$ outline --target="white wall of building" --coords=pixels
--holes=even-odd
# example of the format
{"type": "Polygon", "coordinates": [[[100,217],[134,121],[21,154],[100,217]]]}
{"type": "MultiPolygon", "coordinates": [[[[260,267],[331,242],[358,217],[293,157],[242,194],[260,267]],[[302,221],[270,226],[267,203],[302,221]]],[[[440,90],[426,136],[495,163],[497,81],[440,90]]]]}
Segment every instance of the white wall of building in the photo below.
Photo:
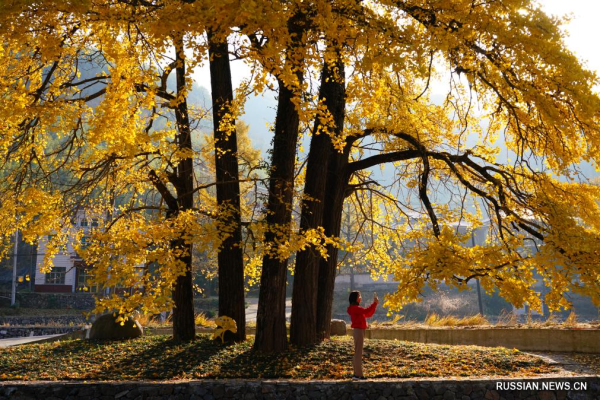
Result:
{"type": "MultiPolygon", "coordinates": [[[[73,247],[73,237],[71,237],[65,250],[54,256],[51,262],[53,267],[62,267],[66,268],[65,281],[62,285],[68,285],[72,287],[71,291],[75,291],[77,283],[77,271],[74,265],[75,260],[78,259],[77,255],[73,247]]],[[[44,263],[44,259],[46,255],[49,236],[41,237],[38,244],[38,250],[36,264],[36,270],[35,285],[48,285],[53,283],[47,282],[47,274],[40,271],[44,263]]],[[[80,211],[72,222],[74,230],[87,232],[93,224],[96,225],[96,220],[86,216],[84,212],[80,211]]]]}
{"type": "MultiPolygon", "coordinates": [[[[76,271],[73,265],[73,257],[76,255],[70,242],[66,253],[58,253],[52,260],[53,267],[65,267],[66,269],[65,281],[64,285],[70,285],[75,289],[76,277],[76,271]]],[[[39,241],[38,248],[38,254],[36,262],[36,268],[35,285],[43,285],[48,284],[46,281],[46,274],[39,271],[43,265],[47,247],[48,239],[45,237],[39,241]]]]}

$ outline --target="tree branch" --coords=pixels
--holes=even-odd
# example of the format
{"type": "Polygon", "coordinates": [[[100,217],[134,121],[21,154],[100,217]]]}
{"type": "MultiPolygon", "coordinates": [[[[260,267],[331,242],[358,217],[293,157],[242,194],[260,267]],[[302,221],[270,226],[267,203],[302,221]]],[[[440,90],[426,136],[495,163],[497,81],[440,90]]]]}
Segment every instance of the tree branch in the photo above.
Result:
{"type": "Polygon", "coordinates": [[[148,174],[151,182],[161,195],[161,196],[165,201],[170,210],[175,211],[179,209],[177,200],[157,175],[155,170],[151,169],[148,174]]]}
{"type": "Polygon", "coordinates": [[[404,150],[400,151],[375,155],[362,160],[355,161],[348,164],[347,168],[348,168],[349,173],[353,173],[362,170],[381,164],[386,163],[400,161],[404,161],[415,158],[419,157],[420,153],[416,150],[404,150]]]}

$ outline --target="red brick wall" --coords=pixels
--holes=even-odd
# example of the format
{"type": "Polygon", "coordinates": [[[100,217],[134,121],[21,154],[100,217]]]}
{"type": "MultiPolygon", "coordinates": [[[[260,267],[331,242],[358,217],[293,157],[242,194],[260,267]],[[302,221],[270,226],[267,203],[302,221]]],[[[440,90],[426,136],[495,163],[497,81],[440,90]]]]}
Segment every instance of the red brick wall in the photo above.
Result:
{"type": "Polygon", "coordinates": [[[68,293],[72,292],[72,286],[70,285],[45,284],[44,284],[38,284],[40,285],[35,285],[34,290],[35,292],[56,293],[68,293]]]}

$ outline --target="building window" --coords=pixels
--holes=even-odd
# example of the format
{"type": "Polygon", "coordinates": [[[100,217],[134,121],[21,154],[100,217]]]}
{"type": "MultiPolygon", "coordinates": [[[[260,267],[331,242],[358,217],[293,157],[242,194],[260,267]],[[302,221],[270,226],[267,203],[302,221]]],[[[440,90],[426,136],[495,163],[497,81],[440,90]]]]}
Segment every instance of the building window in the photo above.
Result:
{"type": "Polygon", "coordinates": [[[92,227],[98,227],[98,220],[96,219],[92,219],[91,224],[92,227]]]}
{"type": "Polygon", "coordinates": [[[81,236],[80,248],[83,250],[87,248],[89,246],[90,242],[90,238],[87,236],[83,236],[82,238],[81,236]]]}
{"type": "Polygon", "coordinates": [[[82,219],[80,225],[82,227],[87,227],[88,225],[88,223],[86,219],[82,219]]]}
{"type": "Polygon", "coordinates": [[[53,267],[51,271],[52,272],[47,273],[46,276],[46,284],[65,284],[66,268],[67,267],[53,267]]]}
{"type": "Polygon", "coordinates": [[[77,267],[77,275],[76,290],[83,292],[97,292],[97,286],[91,286],[91,276],[86,267],[77,267]]]}

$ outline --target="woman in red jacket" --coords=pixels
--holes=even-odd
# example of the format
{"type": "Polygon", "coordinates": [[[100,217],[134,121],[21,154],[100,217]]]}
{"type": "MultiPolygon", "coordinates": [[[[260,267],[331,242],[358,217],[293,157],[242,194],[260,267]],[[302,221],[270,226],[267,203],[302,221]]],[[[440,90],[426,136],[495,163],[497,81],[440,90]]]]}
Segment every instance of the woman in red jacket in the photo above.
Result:
{"type": "Polygon", "coordinates": [[[374,296],[373,303],[367,308],[360,307],[361,295],[359,291],[354,291],[350,293],[349,299],[350,305],[347,310],[347,311],[351,318],[351,328],[353,328],[353,332],[355,348],[355,352],[353,362],[354,373],[353,378],[359,380],[366,379],[363,374],[362,367],[362,356],[365,332],[368,326],[366,320],[374,314],[379,301],[376,293],[374,296]]]}

